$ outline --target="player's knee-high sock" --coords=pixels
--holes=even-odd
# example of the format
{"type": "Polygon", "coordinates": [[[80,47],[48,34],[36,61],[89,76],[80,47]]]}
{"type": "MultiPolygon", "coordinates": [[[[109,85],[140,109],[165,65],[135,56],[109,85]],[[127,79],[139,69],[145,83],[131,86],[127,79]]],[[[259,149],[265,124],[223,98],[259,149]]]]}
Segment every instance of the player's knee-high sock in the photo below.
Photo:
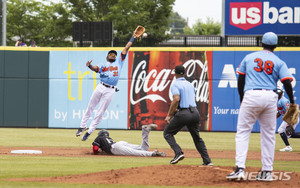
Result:
{"type": "Polygon", "coordinates": [[[286,146],[289,146],[290,145],[288,141],[288,139],[285,133],[283,132],[284,133],[280,133],[280,135],[286,146]]]}
{"type": "Polygon", "coordinates": [[[300,138],[300,135],[295,133],[291,135],[291,138],[300,138]]]}

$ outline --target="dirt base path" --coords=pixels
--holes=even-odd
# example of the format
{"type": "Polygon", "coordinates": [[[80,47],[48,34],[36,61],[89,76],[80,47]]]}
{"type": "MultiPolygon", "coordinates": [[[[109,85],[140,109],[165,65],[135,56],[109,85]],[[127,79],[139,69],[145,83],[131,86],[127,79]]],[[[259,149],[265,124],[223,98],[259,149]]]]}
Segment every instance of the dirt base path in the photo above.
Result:
{"type": "MultiPolygon", "coordinates": [[[[274,175],[275,181],[271,182],[259,182],[254,179],[260,168],[251,167],[247,167],[246,172],[246,176],[248,180],[241,182],[227,181],[225,176],[233,171],[233,167],[216,166],[210,167],[190,165],[161,165],[159,166],[149,166],[107,171],[103,172],[64,176],[55,177],[33,178],[17,178],[7,179],[7,181],[34,182],[48,182],[84,184],[113,184],[136,185],[155,185],[178,186],[198,186],[243,187],[298,187],[300,184],[300,173],[291,172],[273,171],[274,175]]],[[[116,156],[100,155],[102,156],[93,155],[90,148],[52,148],[48,147],[42,148],[33,147],[29,148],[19,147],[0,147],[0,155],[32,155],[30,154],[11,154],[11,150],[40,150],[44,153],[38,155],[45,156],[80,157],[114,157],[116,156]]],[[[275,160],[298,161],[300,160],[300,153],[294,152],[275,152],[275,160]]],[[[211,158],[235,159],[235,151],[228,151],[208,150],[209,154],[211,158]]],[[[254,160],[260,160],[261,156],[260,152],[254,151],[249,151],[247,159],[254,160]]],[[[200,158],[199,154],[194,150],[185,150],[185,157],[190,158],[200,158]]],[[[174,156],[173,151],[169,149],[159,150],[165,152],[170,159],[174,156]]]]}
{"type": "MultiPolygon", "coordinates": [[[[10,154],[11,150],[41,150],[42,152],[43,153],[39,155],[46,156],[54,156],[77,157],[99,157],[92,154],[92,148],[59,148],[47,147],[43,148],[39,147],[0,147],[0,155],[21,155],[19,154],[10,154]]],[[[300,153],[298,152],[275,152],[275,160],[296,161],[300,161],[300,153]]],[[[234,159],[235,157],[235,151],[231,151],[225,150],[226,151],[214,150],[208,150],[208,152],[211,158],[234,159]]],[[[261,155],[260,151],[249,151],[248,154],[247,159],[250,160],[259,160],[261,159],[261,155]]],[[[195,150],[184,150],[184,153],[185,157],[190,158],[198,158],[200,157],[199,153],[195,150]]],[[[173,158],[174,154],[172,150],[170,149],[163,149],[158,151],[160,151],[166,152],[168,158],[173,158]]],[[[101,155],[104,157],[107,155],[101,155]]],[[[149,150],[153,150],[155,149],[151,149],[149,150]]],[[[111,157],[113,156],[108,156],[111,157]]]]}

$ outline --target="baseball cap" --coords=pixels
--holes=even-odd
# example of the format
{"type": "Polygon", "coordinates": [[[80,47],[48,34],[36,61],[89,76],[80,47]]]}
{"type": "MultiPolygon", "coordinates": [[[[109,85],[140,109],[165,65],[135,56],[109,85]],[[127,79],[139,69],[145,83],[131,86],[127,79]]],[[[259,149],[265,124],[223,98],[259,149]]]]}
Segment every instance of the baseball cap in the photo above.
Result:
{"type": "Polygon", "coordinates": [[[112,53],[116,54],[117,57],[117,52],[115,50],[111,50],[107,53],[109,54],[112,53]]]}
{"type": "Polygon", "coordinates": [[[278,38],[276,34],[272,32],[268,32],[264,34],[262,38],[262,43],[268,45],[277,45],[278,41],[278,38]]]}
{"type": "Polygon", "coordinates": [[[185,69],[184,66],[180,65],[177,65],[175,68],[175,73],[178,74],[183,75],[185,73],[185,69]]]}

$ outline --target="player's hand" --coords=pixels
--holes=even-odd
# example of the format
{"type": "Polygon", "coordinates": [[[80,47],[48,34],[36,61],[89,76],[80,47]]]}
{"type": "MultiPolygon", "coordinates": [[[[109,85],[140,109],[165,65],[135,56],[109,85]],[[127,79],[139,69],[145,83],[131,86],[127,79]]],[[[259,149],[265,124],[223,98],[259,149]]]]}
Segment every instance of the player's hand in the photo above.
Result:
{"type": "Polygon", "coordinates": [[[167,116],[165,119],[165,121],[168,125],[170,122],[171,116],[167,116]]]}
{"type": "Polygon", "coordinates": [[[86,62],[86,66],[89,67],[89,66],[92,62],[94,60],[91,60],[86,62]]]}

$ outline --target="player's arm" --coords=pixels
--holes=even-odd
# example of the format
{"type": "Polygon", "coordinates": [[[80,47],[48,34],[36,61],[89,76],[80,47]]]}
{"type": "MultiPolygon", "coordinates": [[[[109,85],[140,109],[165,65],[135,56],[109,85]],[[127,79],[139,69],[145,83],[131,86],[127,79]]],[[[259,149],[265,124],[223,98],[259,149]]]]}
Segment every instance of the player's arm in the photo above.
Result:
{"type": "Polygon", "coordinates": [[[99,72],[99,67],[97,66],[95,66],[91,64],[93,60],[88,61],[86,62],[86,66],[89,67],[92,71],[99,72]]]}
{"type": "Polygon", "coordinates": [[[125,47],[122,51],[121,54],[126,56],[126,55],[129,50],[129,49],[132,45],[136,37],[134,34],[133,34],[131,38],[128,43],[127,43],[125,47]]]}
{"type": "Polygon", "coordinates": [[[286,92],[289,98],[291,104],[294,104],[293,87],[292,89],[291,80],[289,79],[285,79],[287,80],[283,80],[282,82],[284,86],[286,92]]]}
{"type": "Polygon", "coordinates": [[[170,121],[170,120],[173,116],[177,110],[180,100],[180,95],[174,95],[173,98],[173,100],[169,109],[167,117],[166,116],[165,120],[169,125],[170,121]]]}
{"type": "Polygon", "coordinates": [[[245,79],[245,75],[241,74],[240,74],[238,78],[238,90],[240,98],[240,103],[242,102],[244,94],[245,79]]]}

